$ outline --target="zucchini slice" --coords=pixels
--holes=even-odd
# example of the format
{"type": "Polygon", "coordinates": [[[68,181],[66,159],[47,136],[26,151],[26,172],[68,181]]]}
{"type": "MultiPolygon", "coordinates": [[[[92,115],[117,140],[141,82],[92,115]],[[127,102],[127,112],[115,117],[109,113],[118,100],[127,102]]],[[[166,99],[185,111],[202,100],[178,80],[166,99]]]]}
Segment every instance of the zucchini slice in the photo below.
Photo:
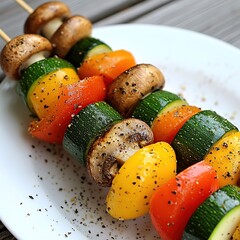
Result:
{"type": "Polygon", "coordinates": [[[18,91],[26,100],[28,92],[34,82],[40,78],[47,74],[55,71],[61,68],[71,68],[75,69],[73,65],[67,61],[63,59],[56,57],[51,57],[53,58],[48,58],[38,61],[34,63],[24,70],[22,71],[21,76],[18,87],[18,91]]]}
{"type": "Polygon", "coordinates": [[[76,67],[79,67],[81,64],[85,59],[86,58],[94,55],[112,51],[112,49],[105,43],[97,39],[91,37],[87,37],[77,42],[70,50],[65,58],[70,62],[76,67]]]}
{"type": "Polygon", "coordinates": [[[183,105],[187,105],[187,102],[182,97],[168,91],[162,90],[157,91],[153,92],[144,98],[139,101],[132,114],[132,117],[137,118],[145,122],[150,126],[151,126],[155,118],[156,118],[160,115],[158,114],[162,114],[166,111],[169,111],[170,109],[174,109],[175,107],[183,105]]]}
{"type": "Polygon", "coordinates": [[[230,239],[240,222],[240,188],[236,186],[232,185],[227,185],[210,195],[197,209],[190,219],[186,227],[183,237],[184,240],[196,239],[203,240],[207,239],[212,240],[225,240],[230,239]]]}
{"type": "Polygon", "coordinates": [[[178,161],[178,172],[179,172],[193,164],[204,159],[204,157],[208,152],[215,142],[228,134],[238,131],[237,127],[235,126],[226,119],[222,117],[215,112],[210,110],[203,110],[196,114],[187,121],[182,127],[177,134],[172,142],[172,145],[176,153],[178,161]]]}
{"type": "Polygon", "coordinates": [[[115,110],[111,106],[104,102],[96,102],[98,103],[91,104],[86,107],[73,117],[71,122],[68,127],[64,136],[63,142],[63,146],[66,151],[75,158],[81,162],[85,164],[87,158],[88,152],[92,144],[96,138],[100,136],[118,121],[122,120],[121,115],[115,110]]]}

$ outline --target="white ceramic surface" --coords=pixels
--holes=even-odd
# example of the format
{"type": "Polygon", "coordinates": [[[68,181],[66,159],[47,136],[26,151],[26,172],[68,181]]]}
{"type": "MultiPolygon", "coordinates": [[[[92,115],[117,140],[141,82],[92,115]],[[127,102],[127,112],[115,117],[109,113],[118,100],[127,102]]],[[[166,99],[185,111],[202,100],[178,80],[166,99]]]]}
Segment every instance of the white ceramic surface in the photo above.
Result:
{"type": "MultiPolygon", "coordinates": [[[[16,93],[14,82],[6,79],[0,85],[0,219],[18,239],[28,240],[59,239],[125,239],[158,239],[157,235],[150,222],[149,215],[136,220],[124,221],[118,221],[113,219],[105,213],[105,197],[108,189],[98,188],[89,178],[84,167],[66,154],[60,146],[54,146],[32,139],[27,133],[27,127],[31,118],[27,108],[16,93]]],[[[226,117],[236,125],[240,126],[239,106],[240,98],[238,91],[240,85],[239,81],[240,71],[240,50],[218,40],[193,32],[169,27],[148,25],[133,25],[132,24],[103,27],[94,29],[93,36],[105,41],[114,49],[125,49],[131,51],[135,56],[138,63],[150,63],[160,68],[166,77],[166,84],[165,89],[183,95],[191,105],[195,105],[205,109],[211,109],[226,117]]]]}

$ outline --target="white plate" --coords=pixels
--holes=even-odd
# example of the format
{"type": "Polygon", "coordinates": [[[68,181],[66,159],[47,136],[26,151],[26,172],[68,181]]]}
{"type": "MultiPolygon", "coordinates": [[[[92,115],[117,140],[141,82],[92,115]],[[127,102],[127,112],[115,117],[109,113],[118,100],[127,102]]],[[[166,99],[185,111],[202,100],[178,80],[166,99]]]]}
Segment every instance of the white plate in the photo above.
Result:
{"type": "MultiPolygon", "coordinates": [[[[97,187],[88,177],[85,168],[67,155],[60,146],[52,146],[32,139],[27,134],[27,127],[30,120],[29,112],[15,92],[14,83],[6,79],[0,85],[0,151],[0,217],[3,222],[18,239],[30,240],[45,239],[102,239],[158,239],[156,233],[151,224],[148,216],[135,220],[121,222],[113,219],[105,213],[105,197],[108,190],[97,187]]],[[[189,104],[216,111],[230,120],[236,125],[240,126],[239,106],[240,96],[238,92],[240,71],[240,50],[220,41],[200,34],[175,28],[147,25],[120,25],[94,29],[94,36],[106,42],[114,49],[125,49],[131,51],[135,56],[138,63],[150,63],[160,68],[166,77],[166,85],[165,89],[176,93],[180,93],[188,100],[189,104]]]]}

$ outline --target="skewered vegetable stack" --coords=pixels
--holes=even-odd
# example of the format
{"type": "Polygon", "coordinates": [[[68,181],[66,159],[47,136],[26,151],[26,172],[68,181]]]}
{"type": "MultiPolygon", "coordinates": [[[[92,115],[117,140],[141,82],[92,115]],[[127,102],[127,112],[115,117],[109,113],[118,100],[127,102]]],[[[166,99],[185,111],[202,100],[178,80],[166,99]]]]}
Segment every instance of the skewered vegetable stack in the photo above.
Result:
{"type": "Polygon", "coordinates": [[[162,239],[181,239],[182,235],[187,239],[191,237],[207,239],[210,235],[214,239],[222,234],[220,226],[225,226],[231,235],[237,236],[239,227],[239,190],[237,186],[240,177],[239,144],[240,135],[236,126],[213,111],[205,110],[189,105],[184,98],[163,89],[165,81],[163,74],[155,67],[149,64],[136,64],[132,54],[124,50],[113,51],[108,45],[101,41],[90,37],[91,25],[87,19],[78,16],[70,17],[70,10],[61,3],[56,2],[45,4],[36,9],[26,22],[24,31],[36,33],[25,35],[8,43],[1,53],[1,65],[6,74],[17,79],[21,76],[19,83],[19,90],[32,113],[39,118],[30,123],[29,133],[43,141],[61,143],[68,152],[86,165],[91,177],[98,185],[111,187],[107,199],[107,211],[114,217],[120,219],[130,219],[144,215],[150,210],[152,220],[162,239]],[[206,213],[193,213],[198,207],[212,213],[214,219],[207,233],[202,233],[196,226],[196,219],[206,213]],[[235,203],[221,215],[221,207],[215,204],[213,208],[207,203],[213,198],[227,199],[235,203]],[[73,39],[65,42],[59,31],[73,35],[73,29],[84,29],[82,22],[88,30],[84,33],[75,34],[73,39]],[[15,56],[13,64],[9,65],[13,48],[21,46],[28,54],[15,56]],[[35,51],[34,45],[28,43],[31,38],[37,38],[39,46],[41,41],[47,42],[47,46],[35,51]],[[45,58],[51,56],[52,51],[72,62],[78,69],[78,77],[76,70],[71,63],[58,57],[45,58]],[[35,34],[42,33],[53,43],[53,49],[48,40],[35,34]],[[45,16],[39,26],[35,25],[39,16],[45,16]],[[228,221],[235,223],[229,227],[228,221]],[[222,197],[221,193],[225,194],[227,198],[222,197]],[[58,48],[63,44],[63,49],[58,48]],[[176,155],[178,160],[176,165],[176,155]]]}

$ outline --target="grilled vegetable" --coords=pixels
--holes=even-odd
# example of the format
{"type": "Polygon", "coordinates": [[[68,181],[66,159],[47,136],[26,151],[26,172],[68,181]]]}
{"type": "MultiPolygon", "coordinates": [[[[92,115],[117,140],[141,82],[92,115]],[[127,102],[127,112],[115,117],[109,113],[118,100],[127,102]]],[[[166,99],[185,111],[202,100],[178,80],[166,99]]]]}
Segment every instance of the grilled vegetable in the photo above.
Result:
{"type": "Polygon", "coordinates": [[[162,91],[157,91],[150,94],[143,99],[139,101],[132,114],[133,117],[140,119],[144,121],[150,126],[152,126],[153,121],[161,114],[163,114],[166,110],[166,113],[170,109],[174,109],[175,107],[184,105],[188,105],[186,101],[181,97],[175,94],[165,90],[160,90],[162,91]]]}
{"type": "Polygon", "coordinates": [[[90,174],[97,184],[104,186],[111,186],[112,179],[114,178],[120,168],[128,158],[141,148],[152,143],[153,141],[153,134],[149,126],[145,123],[137,119],[130,118],[121,121],[115,124],[106,132],[98,138],[96,140],[92,145],[88,153],[87,162],[88,169],[90,174]]]}
{"type": "Polygon", "coordinates": [[[240,222],[240,190],[237,186],[227,185],[210,195],[197,209],[190,219],[185,230],[183,239],[220,240],[230,240],[235,230],[240,222]]]}
{"type": "Polygon", "coordinates": [[[178,172],[199,161],[203,160],[205,156],[213,145],[219,140],[228,134],[232,133],[237,131],[237,127],[235,126],[226,119],[222,117],[215,112],[210,110],[203,110],[196,114],[191,117],[182,127],[177,134],[172,142],[172,145],[176,153],[178,161],[178,172]]]}
{"type": "Polygon", "coordinates": [[[187,120],[195,114],[199,112],[200,108],[193,106],[185,105],[181,105],[183,106],[177,106],[176,108],[168,110],[167,107],[163,114],[159,114],[157,118],[156,117],[151,126],[154,136],[154,140],[155,142],[160,141],[164,141],[170,143],[171,143],[178,132],[187,120]]]}
{"type": "Polygon", "coordinates": [[[79,81],[79,79],[75,69],[70,63],[62,59],[55,57],[50,58],[46,58],[42,60],[36,62],[23,71],[22,74],[21,80],[19,83],[19,92],[23,97],[32,113],[33,113],[41,119],[47,115],[54,107],[59,98],[62,86],[73,83],[79,81]]]}
{"type": "Polygon", "coordinates": [[[77,16],[72,16],[66,19],[62,24],[56,31],[52,36],[49,41],[53,44],[54,51],[57,56],[64,58],[70,50],[76,43],[82,39],[91,35],[92,29],[92,25],[90,21],[86,18],[85,17],[76,15],[77,16]]]}
{"type": "Polygon", "coordinates": [[[99,101],[104,101],[106,93],[106,88],[102,76],[93,76],[93,77],[82,80],[75,83],[66,85],[62,87],[60,92],[59,98],[54,107],[45,117],[40,120],[35,120],[31,122],[28,130],[30,134],[34,137],[46,142],[52,143],[56,143],[61,144],[68,125],[70,124],[72,117],[89,104],[99,101]]]}
{"type": "Polygon", "coordinates": [[[118,76],[110,85],[107,94],[107,99],[108,103],[114,107],[122,116],[126,117],[130,116],[135,107],[139,101],[139,100],[143,98],[154,91],[162,89],[164,87],[165,81],[164,77],[160,70],[154,66],[150,64],[139,64],[127,70],[118,76]]]}
{"type": "Polygon", "coordinates": [[[170,179],[174,177],[176,173],[176,159],[175,154],[172,148],[169,144],[160,141],[159,143],[151,144],[140,149],[130,157],[127,160],[120,169],[118,173],[113,180],[112,185],[107,196],[106,203],[107,201],[107,212],[113,217],[121,220],[128,219],[132,219],[148,213],[149,209],[149,202],[151,197],[158,187],[165,183],[170,179]]]}
{"type": "Polygon", "coordinates": [[[45,38],[39,35],[31,34],[24,34],[26,35],[21,35],[14,38],[5,45],[1,52],[0,59],[1,67],[6,76],[15,80],[19,80],[21,76],[21,71],[29,66],[34,63],[51,55],[52,53],[52,46],[50,42],[45,38]]]}
{"type": "Polygon", "coordinates": [[[90,37],[86,37],[79,41],[72,47],[68,53],[65,58],[70,62],[76,67],[79,67],[84,60],[88,57],[90,57],[94,55],[112,51],[110,47],[105,43],[95,38],[90,37]]]}
{"type": "Polygon", "coordinates": [[[78,70],[79,75],[80,79],[87,77],[96,75],[100,75],[104,77],[105,82],[107,86],[117,77],[123,72],[131,67],[135,66],[136,64],[134,57],[131,53],[125,50],[116,50],[116,51],[101,53],[103,54],[97,54],[87,58],[85,61],[84,60],[78,70]]]}
{"type": "Polygon", "coordinates": [[[67,17],[70,17],[71,12],[67,5],[62,2],[56,1],[50,1],[52,2],[47,2],[39,6],[30,14],[25,22],[24,27],[24,32],[27,33],[41,34],[45,37],[49,39],[53,34],[59,27],[67,17]]]}
{"type": "Polygon", "coordinates": [[[218,181],[214,169],[205,162],[201,161],[191,166],[180,173],[176,177],[171,179],[165,184],[158,188],[153,195],[150,202],[150,215],[153,223],[162,240],[179,240],[181,239],[185,228],[191,216],[201,203],[212,193],[218,189],[218,181]]]}
{"type": "Polygon", "coordinates": [[[212,146],[207,154],[204,159],[208,164],[212,165],[215,170],[217,173],[220,187],[231,184],[235,185],[239,184],[240,187],[240,132],[235,132],[221,139],[212,146]]]}
{"type": "Polygon", "coordinates": [[[93,142],[106,131],[117,122],[123,119],[118,112],[114,110],[111,106],[104,102],[98,102],[93,104],[90,104],[73,117],[71,122],[68,127],[64,136],[63,145],[64,149],[68,152],[75,158],[81,162],[85,164],[87,158],[88,152],[93,142]]]}
{"type": "Polygon", "coordinates": [[[45,3],[38,7],[30,14],[25,22],[24,29],[24,33],[30,33],[41,34],[45,37],[49,39],[52,44],[54,49],[54,53],[59,57],[64,58],[72,47],[79,41],[84,38],[90,36],[92,31],[92,25],[90,21],[86,18],[78,15],[74,16],[70,16],[71,13],[69,8],[64,3],[56,1],[45,3]]]}

